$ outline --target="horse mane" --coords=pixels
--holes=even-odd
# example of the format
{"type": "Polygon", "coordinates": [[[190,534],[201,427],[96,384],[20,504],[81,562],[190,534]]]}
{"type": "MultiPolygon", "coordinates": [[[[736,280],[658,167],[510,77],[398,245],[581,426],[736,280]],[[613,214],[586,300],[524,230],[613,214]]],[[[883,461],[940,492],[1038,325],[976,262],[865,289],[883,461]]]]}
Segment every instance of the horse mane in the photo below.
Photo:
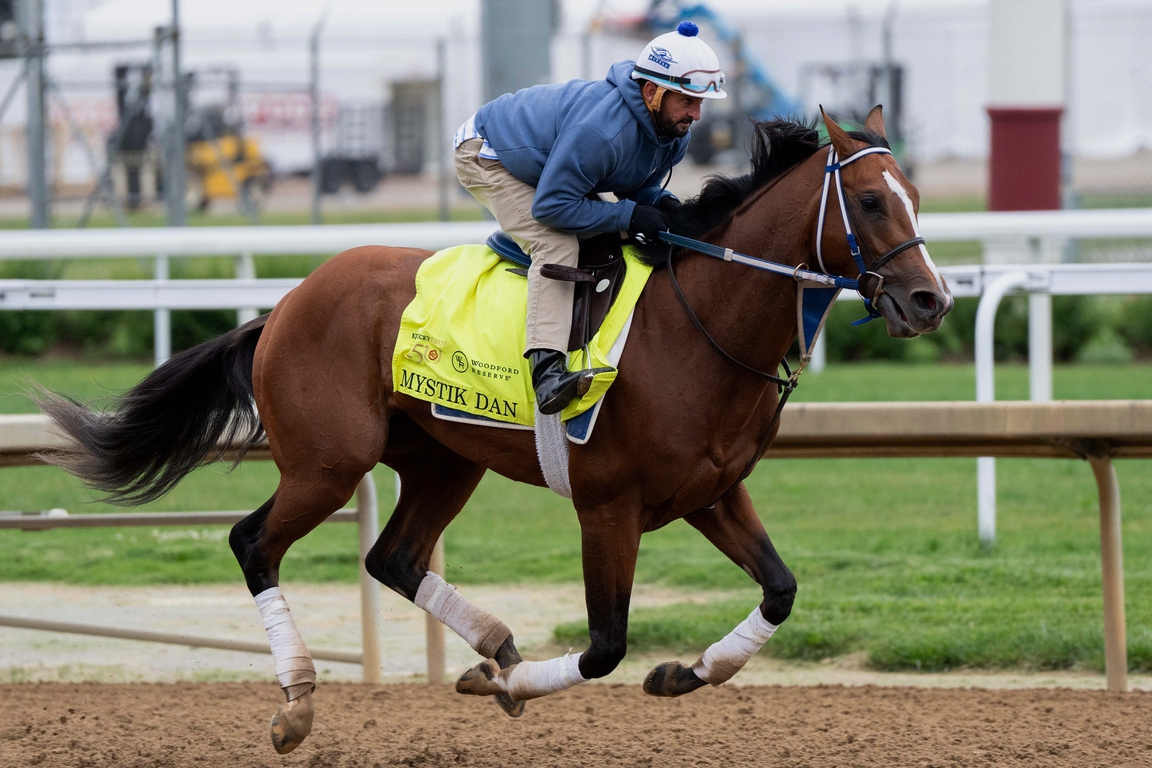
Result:
{"type": "MultiPolygon", "coordinates": [[[[698,239],[730,220],[733,212],[757,192],[774,180],[780,177],[827,145],[820,142],[815,120],[805,121],[795,118],[754,121],[751,142],[751,172],[737,177],[718,174],[707,177],[698,196],[685,200],[679,211],[666,212],[671,232],[698,239]]],[[[658,268],[666,262],[670,249],[664,244],[654,244],[641,250],[642,261],[658,268]]],[[[849,136],[870,146],[889,146],[884,137],[867,130],[849,132],[849,136]]]]}

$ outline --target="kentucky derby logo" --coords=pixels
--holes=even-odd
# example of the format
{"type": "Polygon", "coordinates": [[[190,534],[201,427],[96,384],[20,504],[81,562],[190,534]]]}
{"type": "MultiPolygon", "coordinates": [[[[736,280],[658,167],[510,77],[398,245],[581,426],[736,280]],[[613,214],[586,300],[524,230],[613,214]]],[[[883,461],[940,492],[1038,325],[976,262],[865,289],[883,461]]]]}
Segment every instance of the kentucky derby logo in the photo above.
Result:
{"type": "Polygon", "coordinates": [[[670,69],[671,64],[677,63],[666,48],[653,46],[648,56],[648,59],[666,69],[670,69]]]}

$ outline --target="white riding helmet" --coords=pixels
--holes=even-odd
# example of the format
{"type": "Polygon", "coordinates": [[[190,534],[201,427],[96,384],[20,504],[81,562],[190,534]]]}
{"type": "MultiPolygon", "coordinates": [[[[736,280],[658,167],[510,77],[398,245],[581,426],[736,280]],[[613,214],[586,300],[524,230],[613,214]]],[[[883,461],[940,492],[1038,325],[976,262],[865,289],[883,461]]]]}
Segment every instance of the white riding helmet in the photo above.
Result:
{"type": "Polygon", "coordinates": [[[675,31],[658,36],[645,46],[637,58],[634,70],[630,76],[635,80],[648,80],[663,88],[694,97],[709,99],[724,99],[727,95],[724,90],[725,78],[715,52],[698,37],[699,28],[692,22],[685,21],[680,23],[675,31]]]}

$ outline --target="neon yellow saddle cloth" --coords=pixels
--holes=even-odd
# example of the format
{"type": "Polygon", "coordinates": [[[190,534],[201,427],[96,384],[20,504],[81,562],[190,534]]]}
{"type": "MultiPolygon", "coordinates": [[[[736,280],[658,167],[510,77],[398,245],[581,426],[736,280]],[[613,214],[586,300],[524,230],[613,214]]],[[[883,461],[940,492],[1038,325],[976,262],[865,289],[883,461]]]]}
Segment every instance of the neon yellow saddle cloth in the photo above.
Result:
{"type": "MultiPolygon", "coordinates": [[[[416,274],[416,296],[403,313],[392,365],[395,390],[447,408],[511,424],[534,427],[535,401],[528,361],[522,357],[526,341],[527,280],[507,271],[514,266],[485,245],[465,245],[439,251],[425,261],[416,274]]],[[[627,267],[621,291],[589,346],[590,362],[586,363],[583,349],[569,353],[569,368],[615,367],[609,360],[609,352],[628,326],[633,309],[653,269],[638,260],[631,246],[622,248],[627,267]]],[[[616,378],[616,371],[597,375],[587,395],[569,405],[561,415],[566,421],[594,407],[616,378]]]]}

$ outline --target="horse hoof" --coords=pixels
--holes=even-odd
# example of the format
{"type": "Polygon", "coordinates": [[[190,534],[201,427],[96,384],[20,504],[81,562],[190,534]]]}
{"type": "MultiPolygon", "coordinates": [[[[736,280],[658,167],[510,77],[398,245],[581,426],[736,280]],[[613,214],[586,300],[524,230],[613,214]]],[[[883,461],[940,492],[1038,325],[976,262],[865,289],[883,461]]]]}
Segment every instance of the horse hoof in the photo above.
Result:
{"type": "Polygon", "coordinates": [[[301,744],[311,731],[314,711],[311,691],[298,698],[284,704],[272,719],[270,725],[271,740],[276,751],[280,754],[288,754],[301,744]]]}
{"type": "Polygon", "coordinates": [[[674,698],[690,692],[707,684],[700,679],[690,667],[685,667],[680,661],[669,661],[661,664],[654,668],[646,677],[643,684],[643,689],[648,695],[674,698]]]}
{"type": "Polygon", "coordinates": [[[506,714],[513,718],[519,718],[523,713],[525,709],[525,702],[513,700],[507,693],[500,693],[493,696],[495,701],[506,714]]]}
{"type": "Polygon", "coordinates": [[[457,682],[455,688],[458,693],[471,695],[492,696],[503,694],[502,690],[495,679],[501,670],[495,659],[487,659],[463,673],[457,682]]]}

